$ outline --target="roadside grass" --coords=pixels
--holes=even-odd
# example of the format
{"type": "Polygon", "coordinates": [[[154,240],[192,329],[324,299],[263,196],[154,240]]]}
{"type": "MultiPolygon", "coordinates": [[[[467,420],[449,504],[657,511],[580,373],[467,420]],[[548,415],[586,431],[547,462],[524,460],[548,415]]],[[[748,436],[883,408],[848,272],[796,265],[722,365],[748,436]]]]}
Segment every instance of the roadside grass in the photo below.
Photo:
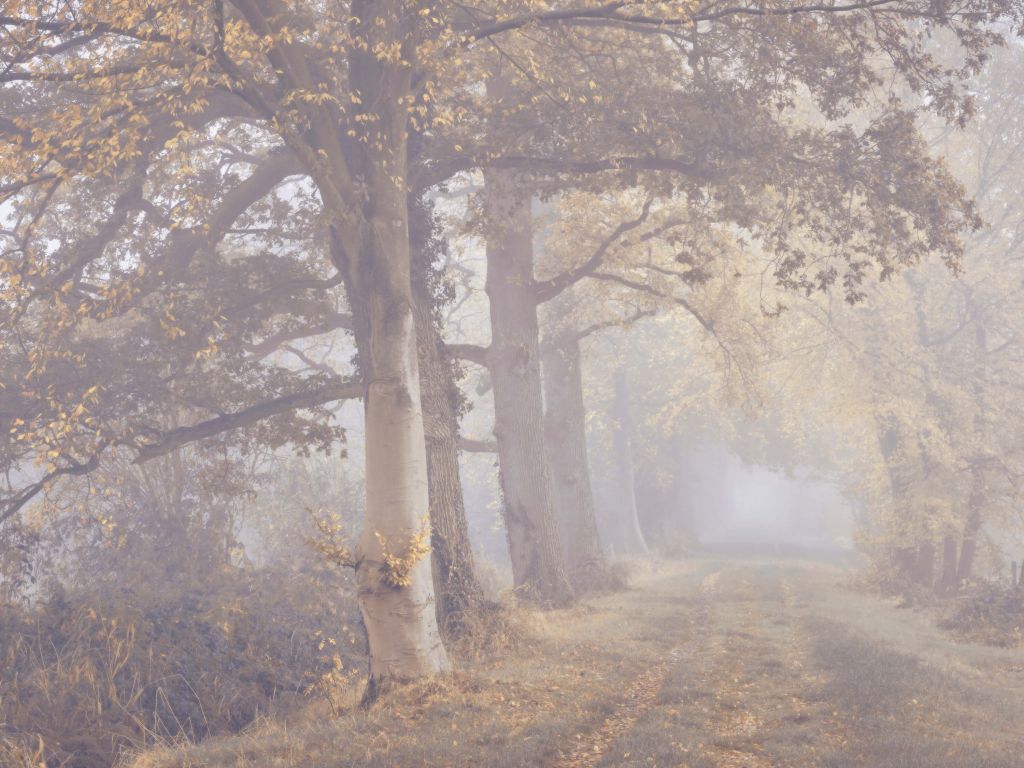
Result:
{"type": "MultiPolygon", "coordinates": [[[[343,701],[335,717],[324,703],[313,703],[289,722],[264,722],[235,737],[208,740],[197,746],[168,746],[139,754],[125,764],[131,768],[367,768],[467,766],[502,768],[554,765],[615,712],[624,693],[639,674],[662,659],[687,612],[662,604],[664,575],[647,575],[648,587],[601,596],[566,610],[531,614],[516,643],[503,654],[494,652],[463,659],[456,674],[399,689],[368,709],[358,707],[359,686],[334,699],[343,701]]],[[[669,586],[677,591],[680,569],[674,567],[669,586]]]]}
{"type": "Polygon", "coordinates": [[[454,675],[397,690],[369,709],[358,708],[359,686],[341,692],[333,714],[325,702],[313,702],[293,719],[261,723],[237,737],[209,740],[197,746],[171,746],[137,755],[129,768],[441,768],[592,768],[1024,768],[1024,714],[1017,681],[989,671],[1016,669],[1013,655],[1004,650],[953,646],[936,630],[912,614],[854,597],[836,581],[840,572],[817,565],[717,561],[705,558],[644,575],[633,589],[584,601],[572,609],[528,614],[510,647],[466,655],[454,675]]]}
{"type": "Polygon", "coordinates": [[[812,636],[814,662],[828,675],[819,695],[826,709],[832,709],[846,732],[845,745],[821,758],[820,768],[1018,768],[1024,765],[1019,713],[1010,701],[1000,701],[994,690],[985,690],[983,684],[946,672],[831,621],[811,618],[806,624],[812,636]]]}

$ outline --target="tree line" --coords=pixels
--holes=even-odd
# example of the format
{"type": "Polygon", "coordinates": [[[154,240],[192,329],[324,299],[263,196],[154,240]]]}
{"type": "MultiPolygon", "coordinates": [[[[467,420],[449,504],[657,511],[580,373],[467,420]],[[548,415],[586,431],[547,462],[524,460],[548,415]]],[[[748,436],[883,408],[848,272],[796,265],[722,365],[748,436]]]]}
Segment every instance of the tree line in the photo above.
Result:
{"type": "MultiPolygon", "coordinates": [[[[96,472],[110,456],[142,464],[202,440],[225,439],[236,457],[258,446],[327,451],[344,439],[331,408],[347,398],[363,401],[365,425],[365,526],[343,559],[354,568],[370,654],[370,691],[447,669],[446,643],[484,602],[470,547],[459,469],[460,449],[495,452],[514,584],[521,595],[542,605],[569,605],[587,573],[605,570],[588,471],[583,376],[588,339],[668,317],[684,317],[748,397],[772,378],[750,370],[771,351],[753,327],[778,314],[841,339],[883,330],[858,316],[858,307],[896,281],[924,317],[906,344],[928,349],[951,345],[949,386],[961,395],[964,370],[978,383],[973,406],[950,408],[926,356],[918,407],[930,408],[928,429],[866,388],[850,395],[871,403],[895,501],[885,523],[923,571],[929,542],[953,536],[930,501],[912,515],[907,465],[932,479],[932,441],[956,442],[954,430],[987,430],[977,406],[992,380],[989,358],[1013,347],[1009,332],[928,328],[931,294],[904,270],[928,262],[954,271],[982,248],[1013,250],[999,229],[983,229],[979,208],[1000,173],[992,158],[967,190],[929,142],[954,141],[980,106],[971,83],[988,71],[990,51],[1020,26],[1022,6],[1010,0],[972,0],[956,5],[906,0],[813,3],[438,1],[374,0],[322,3],[79,0],[7,3],[2,16],[0,116],[0,448],[5,474],[0,520],[13,521],[60,485],[96,472]],[[450,212],[456,207],[460,237],[479,243],[486,262],[487,343],[452,338],[444,313],[453,301],[450,212]],[[460,377],[469,366],[484,370],[493,398],[493,437],[472,441],[460,436],[460,377]],[[344,333],[352,353],[343,371],[307,358],[302,343],[344,333]],[[762,276],[760,294],[735,280],[751,264],[762,276]]],[[[980,489],[1007,475],[987,449],[957,454],[980,489]]],[[[640,384],[625,359],[616,387],[618,423],[628,425],[630,390],[640,384]]],[[[969,568],[976,507],[969,499],[957,567],[969,568]]],[[[883,383],[894,348],[869,381],[910,398],[904,379],[883,383]]],[[[991,303],[958,286],[971,322],[991,303]]],[[[620,466],[632,466],[629,428],[614,439],[620,466]]],[[[686,380],[661,387],[678,404],[686,380]]],[[[623,507],[635,520],[635,493],[623,507]]]]}

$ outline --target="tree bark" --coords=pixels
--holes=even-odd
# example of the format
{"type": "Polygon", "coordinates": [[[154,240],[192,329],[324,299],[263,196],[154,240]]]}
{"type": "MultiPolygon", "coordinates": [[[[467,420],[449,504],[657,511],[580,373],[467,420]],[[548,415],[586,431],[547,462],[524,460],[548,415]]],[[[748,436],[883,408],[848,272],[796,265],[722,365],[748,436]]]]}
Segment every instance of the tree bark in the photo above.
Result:
{"type": "Polygon", "coordinates": [[[486,291],[489,298],[492,339],[488,359],[494,391],[495,431],[514,584],[526,597],[555,605],[570,603],[573,595],[566,573],[553,511],[551,483],[544,437],[537,303],[534,290],[532,217],[529,196],[523,198],[512,173],[505,171],[485,172],[485,206],[488,226],[486,291]]]}
{"type": "Polygon", "coordinates": [[[639,522],[636,500],[635,479],[632,445],[632,422],[629,407],[628,379],[624,368],[616,374],[613,410],[613,461],[617,473],[622,542],[625,552],[632,554],[648,554],[648,549],[639,522]]]}
{"type": "MultiPolygon", "coordinates": [[[[351,80],[365,105],[373,105],[375,141],[365,145],[360,169],[366,189],[362,227],[356,252],[349,243],[343,261],[350,268],[346,285],[352,309],[360,362],[365,383],[366,521],[355,550],[359,604],[367,631],[370,657],[367,700],[392,683],[422,677],[447,669],[448,661],[437,626],[429,555],[416,555],[411,547],[429,523],[428,477],[411,278],[408,197],[402,180],[408,177],[408,116],[403,98],[411,92],[411,67],[406,63],[414,57],[415,41],[398,0],[355,0],[351,12],[371,50],[354,60],[351,80]],[[389,62],[371,53],[374,46],[400,45],[405,61],[389,62]]],[[[344,231],[344,210],[337,210],[338,231],[344,231]]]]}
{"type": "Polygon", "coordinates": [[[586,415],[583,392],[580,345],[577,337],[569,335],[558,339],[544,351],[543,364],[545,403],[545,430],[551,469],[555,506],[570,571],[576,572],[589,566],[604,566],[605,560],[597,527],[586,442],[586,415]]]}
{"type": "Polygon", "coordinates": [[[405,584],[395,583],[386,564],[386,554],[401,557],[429,519],[428,479],[423,419],[421,414],[417,349],[408,278],[407,238],[403,227],[398,237],[379,236],[394,258],[380,264],[379,277],[367,301],[369,313],[368,353],[365,363],[367,384],[365,413],[366,431],[366,523],[358,545],[357,582],[361,608],[369,639],[371,690],[392,679],[409,679],[436,672],[447,666],[436,623],[430,561],[426,556],[412,565],[405,584]]]}
{"type": "Polygon", "coordinates": [[[943,553],[942,574],[940,585],[942,591],[948,593],[956,590],[958,583],[957,572],[958,574],[958,562],[957,543],[955,538],[951,535],[946,535],[943,540],[943,553]]]}
{"type": "Polygon", "coordinates": [[[880,451],[885,462],[890,484],[891,499],[896,527],[889,532],[896,537],[898,543],[891,547],[890,557],[893,565],[900,576],[911,581],[915,581],[915,571],[918,555],[916,548],[908,543],[909,535],[907,527],[911,525],[911,516],[907,498],[910,481],[906,458],[900,459],[900,450],[903,445],[904,439],[896,422],[886,420],[876,414],[876,424],[880,451]]]}
{"type": "Polygon", "coordinates": [[[915,582],[927,587],[932,587],[934,583],[935,563],[935,545],[930,541],[926,541],[919,544],[914,571],[914,578],[915,582]]]}
{"type": "Polygon", "coordinates": [[[977,537],[981,527],[981,518],[980,511],[972,511],[967,520],[962,541],[957,572],[957,581],[962,582],[972,577],[977,548],[977,537]]]}
{"type": "Polygon", "coordinates": [[[456,639],[463,634],[470,614],[482,605],[483,592],[476,575],[466,516],[460,472],[458,440],[458,394],[450,363],[443,351],[443,344],[434,311],[434,295],[430,275],[433,259],[433,211],[421,200],[411,204],[411,241],[412,245],[414,310],[419,352],[421,400],[424,417],[430,509],[432,558],[437,620],[445,640],[456,639]]]}

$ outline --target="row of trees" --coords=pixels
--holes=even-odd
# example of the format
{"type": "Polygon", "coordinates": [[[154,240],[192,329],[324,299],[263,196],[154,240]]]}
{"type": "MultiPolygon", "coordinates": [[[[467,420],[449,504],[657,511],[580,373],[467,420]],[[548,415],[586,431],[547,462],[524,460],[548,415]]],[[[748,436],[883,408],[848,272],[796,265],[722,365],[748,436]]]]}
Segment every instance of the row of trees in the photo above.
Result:
{"type": "Polygon", "coordinates": [[[1015,427],[1020,395],[1021,210],[1011,189],[1022,170],[1020,163],[1021,121],[1019,82],[1021,59],[1017,45],[996,55],[981,79],[977,117],[965,132],[950,132],[937,125],[926,126],[931,143],[946,155],[976,201],[986,226],[968,238],[958,280],[928,264],[907,272],[882,291],[875,291],[863,308],[815,314],[841,342],[846,363],[863,373],[854,386],[846,385],[847,396],[858,402],[856,409],[875,481],[865,500],[876,513],[868,521],[868,537],[902,580],[948,593],[976,574],[977,555],[985,532],[1004,538],[1020,529],[1021,448],[1015,427]]]}
{"type": "MultiPolygon", "coordinates": [[[[883,284],[866,287],[861,301],[850,305],[824,293],[799,297],[756,288],[756,299],[783,306],[782,313],[747,338],[763,345],[748,362],[738,395],[752,409],[768,417],[748,424],[715,406],[679,409],[677,405],[695,378],[673,391],[656,384],[641,394],[645,410],[677,423],[668,433],[719,434],[752,461],[789,469],[812,468],[838,484],[857,509],[860,543],[890,587],[951,593],[979,576],[980,555],[1003,576],[1011,570],[1005,560],[1021,557],[1021,456],[1016,421],[1020,400],[1021,211],[1011,190],[1020,173],[1020,49],[1016,44],[995,53],[977,82],[976,115],[963,131],[927,120],[921,125],[929,144],[946,158],[977,204],[984,226],[970,235],[955,274],[940,264],[926,263],[905,270],[883,284]]],[[[678,461],[660,435],[666,431],[661,424],[649,428],[641,439],[678,461]]]]}
{"type": "Polygon", "coordinates": [[[0,104],[0,371],[1,448],[6,480],[0,517],[10,522],[58,486],[97,471],[111,456],[142,463],[216,436],[235,457],[283,445],[328,450],[342,438],[330,405],[361,397],[365,414],[365,526],[350,554],[370,649],[371,692],[390,681],[432,674],[448,665],[442,637],[480,602],[460,487],[457,372],[465,365],[485,366],[494,398],[494,444],[467,446],[497,451],[514,583],[539,603],[567,604],[575,593],[555,513],[567,522],[572,569],[601,559],[587,477],[580,342],[607,327],[670,311],[692,319],[742,380],[745,368],[739,328],[778,308],[726,322],[705,313],[738,292],[728,280],[752,260],[780,290],[861,301],[871,280],[934,256],[956,266],[979,219],[967,193],[929,149],[919,124],[925,115],[957,125],[974,111],[966,81],[980,72],[1002,29],[1020,24],[1021,6],[1009,0],[970,0],[955,6],[906,0],[818,3],[439,1],[380,0],[287,4],[275,0],[19,2],[4,5],[0,104]],[[441,314],[453,298],[440,208],[459,195],[469,196],[458,234],[483,242],[490,334],[485,346],[448,338],[441,314]],[[340,370],[306,355],[307,345],[346,333],[354,354],[340,370]],[[957,42],[954,65],[933,56],[930,36],[957,42]]]}

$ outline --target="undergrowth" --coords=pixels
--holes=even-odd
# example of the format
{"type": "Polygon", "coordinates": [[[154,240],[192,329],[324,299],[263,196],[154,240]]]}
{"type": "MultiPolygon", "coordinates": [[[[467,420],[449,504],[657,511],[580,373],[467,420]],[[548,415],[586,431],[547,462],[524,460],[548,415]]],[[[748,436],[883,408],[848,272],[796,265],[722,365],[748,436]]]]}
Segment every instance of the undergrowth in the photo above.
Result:
{"type": "Polygon", "coordinates": [[[196,742],[214,733],[237,732],[262,715],[274,715],[324,692],[341,670],[361,670],[364,650],[352,592],[340,576],[320,571],[226,569],[219,578],[191,590],[171,590],[158,599],[128,587],[69,593],[61,591],[34,607],[8,605],[0,607],[0,764],[5,768],[39,767],[108,768],[122,751],[162,743],[196,742]]]}
{"type": "Polygon", "coordinates": [[[1001,647],[1024,647],[1024,587],[991,582],[983,582],[972,585],[946,607],[939,621],[940,627],[951,631],[960,639],[1001,647]]]}

